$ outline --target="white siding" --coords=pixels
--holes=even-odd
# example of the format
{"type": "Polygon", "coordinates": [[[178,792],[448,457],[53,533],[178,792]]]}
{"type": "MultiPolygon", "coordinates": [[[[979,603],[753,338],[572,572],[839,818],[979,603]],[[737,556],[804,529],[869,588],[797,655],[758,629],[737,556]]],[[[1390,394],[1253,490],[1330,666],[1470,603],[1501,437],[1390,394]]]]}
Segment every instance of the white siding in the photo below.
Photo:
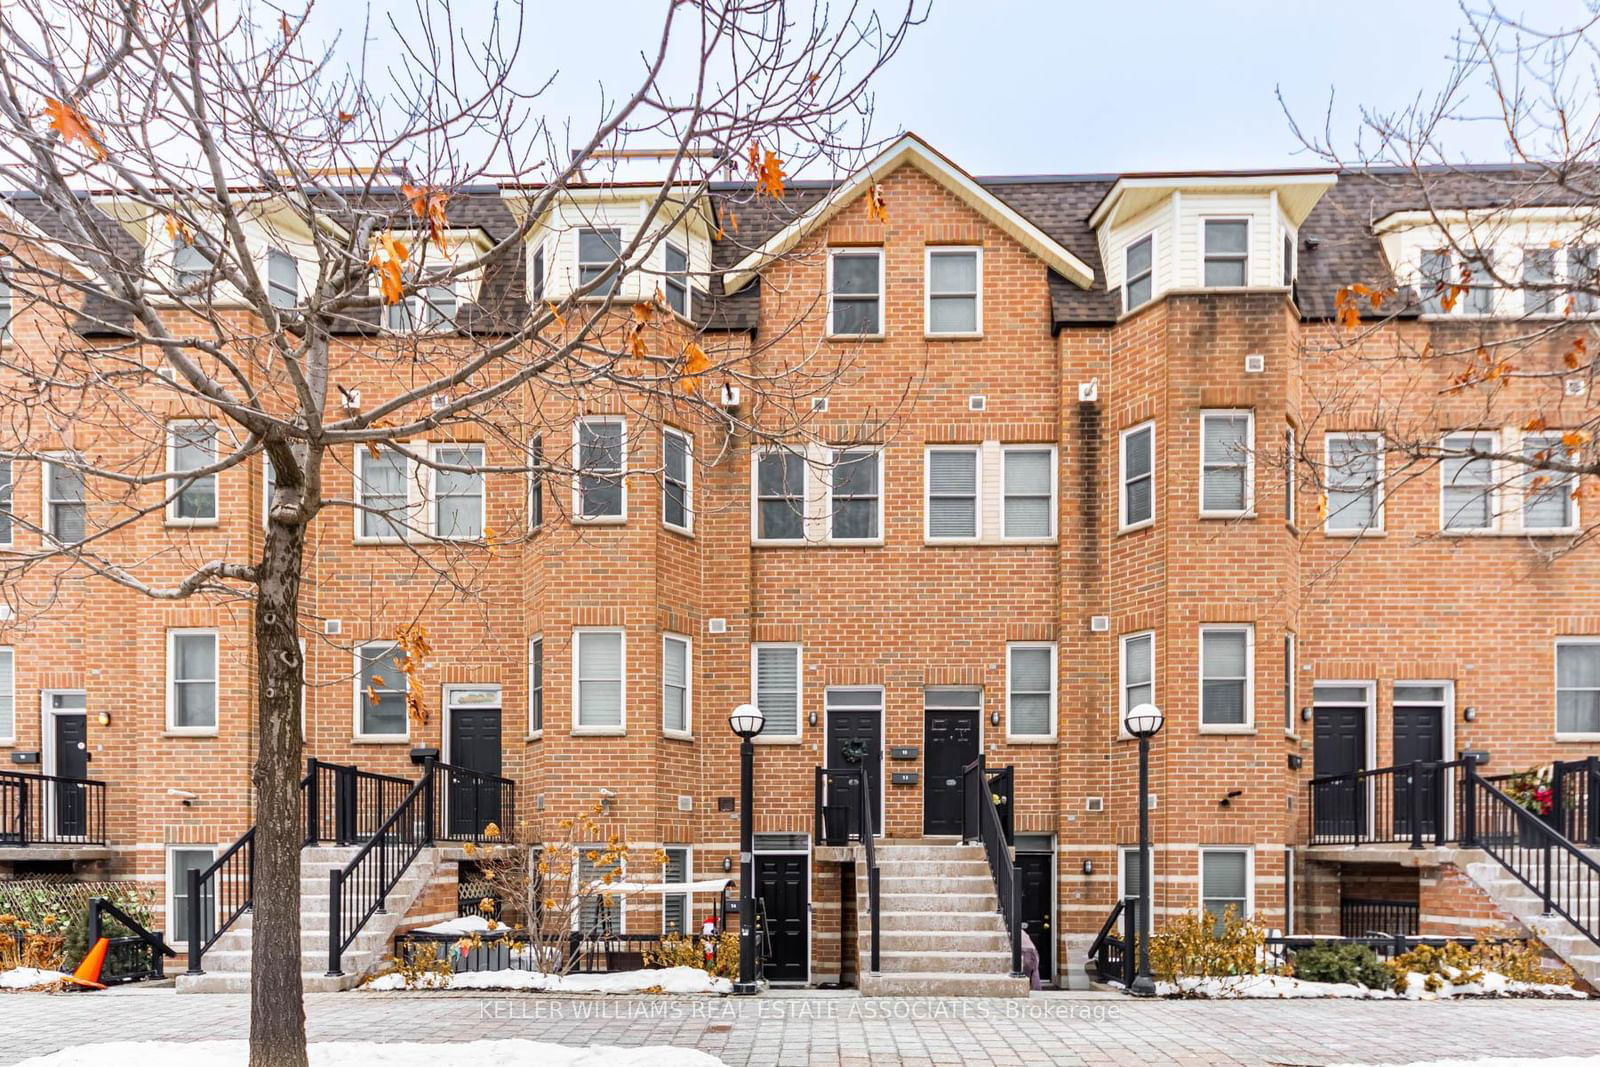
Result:
{"type": "MultiPolygon", "coordinates": [[[[553,208],[529,236],[527,256],[531,267],[527,274],[531,297],[532,274],[531,263],[535,250],[542,246],[545,253],[545,298],[558,301],[571,293],[579,281],[578,230],[589,228],[618,228],[623,247],[627,247],[643,227],[650,225],[648,199],[640,198],[602,202],[562,203],[553,208]]],[[[705,288],[710,265],[711,237],[695,213],[671,228],[667,238],[685,249],[689,260],[691,316],[705,288]]],[[[665,267],[665,240],[658,242],[641,263],[641,270],[622,279],[617,294],[618,301],[629,302],[652,299],[665,267]]],[[[682,209],[668,205],[666,219],[658,219],[657,225],[663,224],[682,209]]]]}

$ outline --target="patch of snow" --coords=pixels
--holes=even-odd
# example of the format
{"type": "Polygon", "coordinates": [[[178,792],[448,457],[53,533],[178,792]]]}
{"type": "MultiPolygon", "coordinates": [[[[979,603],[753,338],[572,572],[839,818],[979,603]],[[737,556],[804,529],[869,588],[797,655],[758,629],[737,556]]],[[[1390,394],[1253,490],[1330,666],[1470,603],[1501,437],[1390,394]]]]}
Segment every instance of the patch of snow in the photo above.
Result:
{"type": "Polygon", "coordinates": [[[1512,981],[1498,973],[1486,972],[1480,981],[1456,984],[1442,978],[1440,988],[1434,992],[1426,989],[1426,976],[1418,972],[1409,972],[1402,990],[1376,990],[1355,984],[1313,982],[1280,975],[1247,975],[1222,978],[1184,977],[1175,982],[1157,982],[1157,993],[1161,996],[1184,996],[1208,999],[1287,999],[1312,998],[1441,1000],[1457,997],[1542,997],[1583,999],[1588,995],[1568,986],[1512,981]]]}
{"type": "Polygon", "coordinates": [[[58,971],[27,967],[20,967],[0,972],[0,989],[20,990],[42,987],[66,980],[69,976],[58,971]]]}
{"type": "MultiPolygon", "coordinates": [[[[418,928],[415,932],[422,933],[466,936],[491,932],[491,927],[487,918],[480,916],[466,916],[440,922],[429,926],[418,928]]],[[[504,924],[497,924],[496,929],[501,930],[508,929],[504,924]]]]}
{"type": "MultiPolygon", "coordinates": [[[[510,990],[559,993],[588,993],[619,994],[638,993],[653,989],[676,994],[727,994],[732,992],[732,982],[694,967],[677,967],[602,974],[549,975],[527,970],[508,970],[469,972],[449,975],[424,975],[417,989],[510,990]]],[[[359,988],[370,991],[393,991],[406,989],[404,977],[396,972],[375,978],[359,988]]]]}
{"type": "MultiPolygon", "coordinates": [[[[512,1040],[483,1040],[452,1044],[409,1042],[332,1042],[307,1045],[311,1067],[368,1067],[377,1062],[389,1067],[481,1067],[485,1064],[538,1064],[542,1067],[726,1067],[721,1060],[694,1049],[657,1045],[626,1048],[609,1046],[576,1047],[516,1039],[512,1040]]],[[[24,1061],[15,1067],[101,1067],[108,1062],[123,1067],[247,1067],[249,1047],[245,1041],[212,1041],[208,1042],[118,1042],[80,1045],[24,1061]]]]}

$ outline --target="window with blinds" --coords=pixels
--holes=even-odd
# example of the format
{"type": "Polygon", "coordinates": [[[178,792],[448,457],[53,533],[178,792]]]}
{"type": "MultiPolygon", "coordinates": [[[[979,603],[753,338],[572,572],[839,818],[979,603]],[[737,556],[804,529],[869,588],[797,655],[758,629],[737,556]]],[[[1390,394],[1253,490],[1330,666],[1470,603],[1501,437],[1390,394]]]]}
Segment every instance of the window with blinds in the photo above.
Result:
{"type": "Polygon", "coordinates": [[[1383,528],[1382,490],[1383,482],[1383,445],[1381,436],[1369,433],[1327,434],[1326,445],[1327,513],[1325,531],[1333,533],[1356,533],[1383,528]]]}
{"type": "Polygon", "coordinates": [[[1055,736],[1055,645],[1036,643],[1032,644],[1013,644],[1008,646],[1008,736],[1016,738],[1049,738],[1055,736]]]}
{"type": "Polygon", "coordinates": [[[761,644],[753,647],[753,698],[765,719],[765,726],[759,736],[763,738],[799,737],[801,691],[801,647],[796,645],[773,645],[761,644]]]}
{"type": "Polygon", "coordinates": [[[1442,482],[1441,525],[1444,530],[1488,530],[1495,527],[1497,518],[1495,461],[1488,455],[1498,451],[1498,440],[1496,434],[1452,434],[1442,442],[1443,457],[1440,464],[1442,482]]]}
{"type": "Polygon", "coordinates": [[[407,479],[408,461],[404,454],[382,447],[375,456],[366,446],[357,446],[357,465],[358,519],[360,536],[365,539],[396,539],[403,537],[408,523],[409,489],[407,479]]]}
{"type": "Polygon", "coordinates": [[[666,634],[663,638],[662,656],[663,729],[668,733],[687,734],[690,729],[690,687],[691,667],[690,640],[686,637],[666,634]]]}
{"type": "Polygon", "coordinates": [[[1202,727],[1247,727],[1251,722],[1251,688],[1250,679],[1252,630],[1248,627],[1218,626],[1201,629],[1202,727]]]}
{"type": "Polygon", "coordinates": [[[1247,513],[1251,505],[1252,444],[1253,440],[1252,414],[1248,411],[1202,412],[1202,491],[1201,510],[1203,514],[1237,516],[1247,513]]]}
{"type": "Polygon", "coordinates": [[[1155,515],[1153,464],[1155,427],[1152,422],[1122,431],[1120,442],[1120,467],[1119,524],[1122,529],[1136,528],[1151,523],[1155,515]]]}
{"type": "Polygon", "coordinates": [[[0,741],[14,741],[16,736],[15,695],[15,654],[12,648],[0,648],[0,741]]]}
{"type": "Polygon", "coordinates": [[[1556,697],[1557,703],[1556,730],[1558,735],[1600,735],[1600,638],[1571,638],[1556,643],[1556,697]]]}
{"type": "Polygon", "coordinates": [[[928,448],[926,455],[927,468],[926,537],[930,540],[973,540],[979,536],[979,449],[975,447],[945,448],[928,448]]]}
{"type": "Polygon", "coordinates": [[[619,630],[580,630],[574,632],[575,729],[609,732],[620,732],[624,727],[623,702],[625,649],[623,632],[619,630]]]}
{"type": "Polygon", "coordinates": [[[1220,932],[1225,914],[1231,909],[1236,916],[1243,918],[1250,916],[1249,883],[1249,852],[1244,850],[1202,849],[1200,854],[1202,906],[1205,912],[1215,919],[1216,929],[1220,932]]]}
{"type": "Polygon", "coordinates": [[[530,735],[541,734],[544,726],[543,641],[541,637],[533,637],[529,642],[528,674],[529,682],[529,703],[528,730],[530,735]]]}
{"type": "MultiPolygon", "coordinates": [[[[1530,463],[1523,477],[1522,526],[1524,530],[1545,532],[1574,529],[1577,525],[1576,504],[1572,495],[1576,478],[1570,473],[1538,469],[1538,465],[1552,458],[1569,458],[1565,451],[1555,451],[1561,444],[1560,436],[1525,435],[1521,440],[1522,454],[1530,463]]],[[[0,498],[0,511],[5,502],[0,498]]],[[[4,522],[4,516],[0,514],[0,522],[4,522]]]]}
{"type": "Polygon", "coordinates": [[[620,894],[607,894],[606,886],[621,879],[624,872],[619,858],[608,852],[605,844],[577,845],[578,858],[577,891],[579,896],[578,919],[580,933],[587,938],[624,933],[624,897],[620,894]]]}
{"type": "MultiPolygon", "coordinates": [[[[690,896],[686,894],[664,894],[662,898],[663,933],[689,935],[690,907],[690,896]]],[[[669,884],[686,883],[690,881],[689,849],[668,847],[663,850],[666,858],[663,869],[663,882],[669,884]]]]}
{"type": "Polygon", "coordinates": [[[1154,662],[1155,636],[1152,631],[1125,635],[1122,639],[1122,697],[1118,724],[1131,708],[1147,703],[1154,703],[1154,662]]]}
{"type": "Polygon", "coordinates": [[[1003,450],[1003,537],[1010,539],[1039,539],[1054,537],[1055,507],[1055,453],[1053,448],[1010,447],[1003,450]]]}
{"type": "Polygon", "coordinates": [[[484,527],[485,497],[484,476],[481,469],[484,462],[484,448],[480,445],[436,446],[433,459],[441,466],[434,470],[434,493],[433,508],[434,536],[444,539],[476,539],[482,536],[484,527]],[[468,470],[448,470],[443,467],[462,467],[468,470]]]}

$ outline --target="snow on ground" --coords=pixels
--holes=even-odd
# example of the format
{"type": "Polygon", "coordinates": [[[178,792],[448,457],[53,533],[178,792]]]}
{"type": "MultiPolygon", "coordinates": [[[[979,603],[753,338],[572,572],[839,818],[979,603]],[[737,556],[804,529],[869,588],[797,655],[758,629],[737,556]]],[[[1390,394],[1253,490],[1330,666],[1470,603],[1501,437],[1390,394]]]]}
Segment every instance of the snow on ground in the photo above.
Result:
{"type": "Polygon", "coordinates": [[[22,967],[0,972],[0,989],[19,990],[47,986],[67,979],[69,976],[61,972],[28,967],[22,967]]]}
{"type": "MultiPolygon", "coordinates": [[[[422,933],[464,936],[491,932],[489,920],[481,916],[465,916],[418,928],[415,932],[422,933]]],[[[501,923],[497,928],[503,930],[507,928],[501,923]]]]}
{"type": "Polygon", "coordinates": [[[1426,978],[1422,973],[1410,972],[1403,991],[1373,989],[1353,984],[1312,982],[1279,975],[1252,975],[1223,978],[1184,977],[1175,982],[1157,982],[1157,993],[1163,996],[1187,996],[1208,999],[1279,999],[1314,998],[1393,999],[1428,1000],[1478,996],[1515,996],[1585,998],[1586,994],[1566,986],[1512,981],[1497,973],[1487,972],[1479,982],[1455,984],[1445,980],[1436,992],[1425,989],[1426,978]]]}
{"type": "MultiPolygon", "coordinates": [[[[676,967],[604,974],[548,975],[526,970],[504,970],[423,976],[424,983],[416,988],[463,990],[510,990],[564,993],[594,993],[617,994],[637,993],[655,989],[667,993],[694,994],[729,994],[732,990],[731,980],[715,977],[698,968],[680,966],[676,967]]],[[[392,991],[406,989],[403,975],[391,973],[376,978],[359,988],[370,991],[392,991]]]]}
{"type": "MultiPolygon", "coordinates": [[[[354,1042],[311,1043],[308,1048],[311,1067],[368,1067],[377,1062],[389,1067],[482,1067],[486,1064],[537,1064],[541,1067],[724,1067],[723,1061],[696,1050],[657,1045],[627,1048],[608,1046],[569,1047],[552,1043],[520,1040],[484,1040],[451,1044],[407,1042],[388,1043],[354,1042]]],[[[247,1067],[248,1049],[246,1041],[214,1041],[210,1042],[117,1042],[81,1045],[23,1061],[15,1067],[101,1067],[110,1062],[120,1067],[247,1067]]]]}

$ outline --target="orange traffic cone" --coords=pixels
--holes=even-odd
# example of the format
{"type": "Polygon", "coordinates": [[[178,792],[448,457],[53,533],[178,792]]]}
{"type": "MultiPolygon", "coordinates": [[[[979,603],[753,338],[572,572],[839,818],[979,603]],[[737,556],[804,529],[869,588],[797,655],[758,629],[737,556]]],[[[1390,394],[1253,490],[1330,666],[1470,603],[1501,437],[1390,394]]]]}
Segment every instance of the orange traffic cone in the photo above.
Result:
{"type": "Polygon", "coordinates": [[[101,936],[68,980],[81,987],[92,989],[105,989],[106,985],[99,981],[103,968],[109,945],[109,939],[101,936]]]}

